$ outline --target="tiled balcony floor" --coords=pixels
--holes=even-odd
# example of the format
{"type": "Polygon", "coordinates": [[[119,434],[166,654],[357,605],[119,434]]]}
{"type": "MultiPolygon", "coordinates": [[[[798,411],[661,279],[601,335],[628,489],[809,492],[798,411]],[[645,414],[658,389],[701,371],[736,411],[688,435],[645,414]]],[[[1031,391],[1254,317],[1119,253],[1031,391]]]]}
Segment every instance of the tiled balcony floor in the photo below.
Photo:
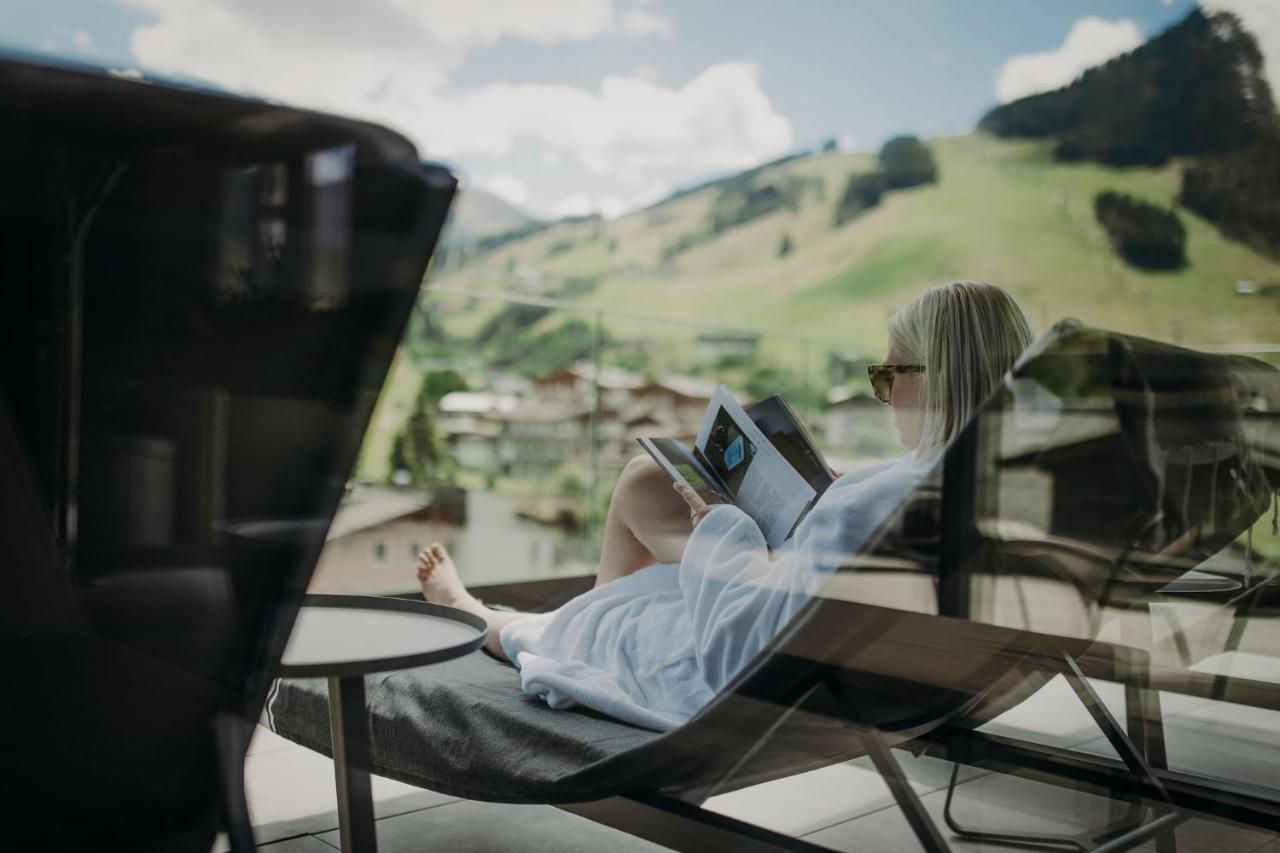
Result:
{"type": "MultiPolygon", "coordinates": [[[[389,853],[428,851],[608,851],[612,853],[659,851],[665,849],[548,806],[520,806],[462,801],[375,776],[373,788],[380,850],[389,853]]],[[[918,850],[908,825],[868,760],[861,759],[714,798],[706,807],[843,852],[918,850]]],[[[263,853],[331,853],[339,847],[331,760],[283,739],[260,727],[249,754],[247,785],[256,838],[263,853]]],[[[1101,798],[1012,777],[966,770],[956,794],[956,817],[977,827],[989,829],[1072,832],[1106,821],[1109,803],[1101,798]]],[[[1179,853],[1280,853],[1280,837],[1262,830],[1194,818],[1177,829],[1179,853]]],[[[923,802],[939,823],[950,765],[935,759],[894,752],[923,802]]],[[[1013,849],[950,839],[953,851],[1003,851],[1013,849]]],[[[1153,843],[1138,849],[1154,850],[1153,843]]]]}

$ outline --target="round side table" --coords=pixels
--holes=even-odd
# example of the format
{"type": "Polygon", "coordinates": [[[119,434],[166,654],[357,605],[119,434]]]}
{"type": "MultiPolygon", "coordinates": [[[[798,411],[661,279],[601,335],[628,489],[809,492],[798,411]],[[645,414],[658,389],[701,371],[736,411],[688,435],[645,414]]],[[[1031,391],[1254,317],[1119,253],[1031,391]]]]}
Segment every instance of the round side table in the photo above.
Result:
{"type": "Polygon", "coordinates": [[[349,595],[313,595],[305,595],[277,673],[283,677],[327,677],[332,752],[335,766],[341,848],[348,853],[374,853],[377,845],[369,775],[371,738],[364,685],[365,674],[417,667],[460,657],[483,646],[488,625],[480,617],[454,608],[412,600],[349,595]]]}

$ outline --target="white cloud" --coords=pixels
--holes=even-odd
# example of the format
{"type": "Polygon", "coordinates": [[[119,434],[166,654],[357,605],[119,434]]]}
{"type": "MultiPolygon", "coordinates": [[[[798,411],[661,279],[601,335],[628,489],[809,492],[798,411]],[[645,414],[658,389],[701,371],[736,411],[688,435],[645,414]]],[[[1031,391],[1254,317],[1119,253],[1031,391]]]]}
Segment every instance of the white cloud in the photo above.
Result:
{"type": "Polygon", "coordinates": [[[608,75],[588,85],[501,82],[461,87],[450,81],[470,52],[506,38],[545,44],[670,35],[670,22],[637,0],[406,0],[273,0],[116,0],[151,14],[130,36],[134,63],[151,73],[197,77],[234,91],[376,121],[408,135],[426,158],[451,160],[465,167],[469,157],[483,159],[495,193],[546,208],[525,185],[490,173],[514,171],[492,161],[530,145],[547,164],[572,163],[605,181],[616,195],[605,198],[591,191],[590,179],[564,185],[559,210],[616,212],[636,206],[630,192],[652,186],[657,178],[680,181],[751,166],[791,150],[794,130],[762,88],[759,68],[747,62],[721,62],[685,80],[661,81],[646,70],[608,75]]]}
{"type": "Polygon", "coordinates": [[[647,9],[636,7],[623,12],[619,19],[620,29],[625,36],[636,40],[653,37],[671,38],[674,34],[674,29],[669,19],[647,9]]]}
{"type": "Polygon", "coordinates": [[[757,68],[746,63],[723,63],[711,66],[683,86],[667,87],[634,77],[606,76],[596,92],[564,85],[496,84],[458,94],[419,98],[417,109],[402,116],[415,136],[447,156],[466,153],[509,154],[516,140],[527,136],[572,155],[593,174],[616,175],[658,167],[680,167],[696,170],[730,169],[748,166],[789,150],[793,137],[791,122],[776,112],[759,84],[757,68]]]}
{"type": "Polygon", "coordinates": [[[53,39],[45,38],[39,44],[39,49],[44,52],[51,53],[56,50],[56,43],[53,39]]]}
{"type": "Polygon", "coordinates": [[[494,173],[475,182],[478,186],[498,196],[509,203],[518,207],[523,205],[528,201],[530,193],[527,185],[519,178],[508,173],[494,173]]]}
{"type": "Polygon", "coordinates": [[[234,90],[263,94],[286,101],[348,111],[393,81],[412,91],[440,88],[471,50],[493,44],[505,37],[543,44],[587,40],[619,30],[619,19],[613,0],[471,0],[368,0],[356,4],[345,0],[274,0],[268,4],[251,0],[115,0],[155,16],[130,34],[134,58],[163,73],[179,73],[203,78],[234,90]]]}
{"type": "Polygon", "coordinates": [[[655,182],[648,187],[632,197],[625,206],[628,211],[646,207],[661,200],[672,193],[673,189],[669,182],[660,180],[655,182]]]}
{"type": "Polygon", "coordinates": [[[1084,71],[1139,46],[1144,40],[1136,22],[1127,19],[1110,21],[1091,16],[1079,19],[1073,23],[1061,46],[1053,51],[1016,55],[1006,60],[998,73],[995,86],[998,99],[1003,103],[1033,94],[1052,90],[1069,84],[1084,71]]]}
{"type": "Polygon", "coordinates": [[[343,45],[352,50],[385,50],[402,58],[417,50],[422,61],[453,60],[456,54],[436,55],[429,49],[444,46],[464,50],[490,45],[507,36],[542,44],[591,39],[612,27],[616,16],[611,0],[541,0],[537,3],[515,0],[376,0],[356,4],[341,0],[279,0],[270,4],[249,0],[115,0],[121,4],[154,14],[157,19],[139,29],[144,38],[161,35],[186,41],[201,33],[201,24],[233,25],[244,32],[268,33],[287,44],[300,41],[310,42],[314,47],[343,45]]]}
{"type": "Polygon", "coordinates": [[[598,175],[617,175],[660,167],[681,167],[692,173],[744,167],[784,152],[793,144],[791,123],[775,111],[752,64],[728,62],[711,66],[682,86],[664,86],[635,76],[607,76],[593,89],[564,85],[497,83],[470,89],[451,88],[448,77],[471,49],[505,36],[543,42],[609,37],[618,16],[610,0],[547,0],[532,5],[519,0],[372,0],[358,4],[337,0],[256,3],[251,0],[121,0],[154,13],[155,19],[132,32],[131,43],[137,64],[161,73],[194,75],[233,90],[379,121],[407,134],[426,156],[447,158],[509,154],[521,138],[556,149],[598,175]]]}
{"type": "Polygon", "coordinates": [[[611,195],[594,198],[584,193],[573,193],[563,198],[548,210],[549,215],[553,218],[599,214],[608,219],[616,218],[654,203],[669,195],[672,190],[670,183],[665,181],[655,181],[642,191],[625,200],[611,195]]]}
{"type": "Polygon", "coordinates": [[[598,211],[598,206],[585,193],[574,193],[564,198],[550,209],[551,218],[558,218],[574,216],[584,216],[598,211]]]}
{"type": "Polygon", "coordinates": [[[611,0],[540,0],[536,4],[523,0],[469,0],[462,2],[451,0],[399,0],[391,4],[406,10],[414,10],[422,27],[446,42],[469,46],[493,44],[505,35],[543,44],[589,39],[605,31],[612,21],[613,13],[611,0]]]}
{"type": "Polygon", "coordinates": [[[618,217],[625,213],[629,208],[627,203],[615,197],[609,196],[600,199],[596,204],[596,208],[603,217],[607,219],[613,219],[618,217]]]}
{"type": "Polygon", "coordinates": [[[1234,13],[1241,21],[1245,28],[1255,37],[1266,62],[1266,73],[1274,97],[1280,99],[1280,4],[1272,0],[1205,0],[1202,5],[1206,12],[1227,11],[1234,13]]]}
{"type": "Polygon", "coordinates": [[[654,83],[658,83],[661,78],[661,72],[656,66],[649,64],[639,64],[630,75],[654,83]]]}
{"type": "Polygon", "coordinates": [[[93,41],[92,36],[88,33],[82,30],[77,30],[72,35],[72,40],[75,46],[82,51],[88,49],[91,45],[93,41]]]}

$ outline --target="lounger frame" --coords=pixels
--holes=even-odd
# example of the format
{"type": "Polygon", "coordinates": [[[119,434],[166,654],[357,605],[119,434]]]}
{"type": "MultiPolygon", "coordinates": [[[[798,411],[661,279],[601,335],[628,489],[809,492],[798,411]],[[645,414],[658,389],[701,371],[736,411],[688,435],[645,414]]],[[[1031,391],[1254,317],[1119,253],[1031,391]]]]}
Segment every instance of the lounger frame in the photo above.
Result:
{"type": "MultiPolygon", "coordinates": [[[[1130,799],[1131,808],[1117,825],[1098,828],[1073,840],[1031,832],[983,833],[966,830],[948,803],[949,829],[957,834],[1056,849],[1128,849],[1154,836],[1161,851],[1175,850],[1171,829],[1191,811],[1280,831],[1280,792],[1238,782],[1211,780],[1166,768],[1163,721],[1158,699],[1160,691],[1178,692],[1266,708],[1276,705],[1276,687],[1265,683],[1149,666],[1144,657],[1064,656],[1058,668],[1119,754],[1129,756],[1124,762],[957,726],[947,726],[918,742],[897,743],[893,746],[960,764],[1112,797],[1122,794],[1130,799]],[[1089,685],[1088,678],[1122,684],[1125,697],[1125,726],[1115,721],[1089,685]]],[[[676,850],[741,850],[816,851],[823,847],[711,811],[657,790],[639,790],[595,801],[556,805],[560,809],[676,850]]],[[[890,788],[924,850],[948,850],[944,834],[923,807],[886,742],[873,730],[862,733],[866,752],[890,788]]],[[[525,608],[569,598],[591,585],[590,577],[486,587],[478,591],[487,601],[525,608]]],[[[838,701],[853,703],[846,693],[838,701]]]]}

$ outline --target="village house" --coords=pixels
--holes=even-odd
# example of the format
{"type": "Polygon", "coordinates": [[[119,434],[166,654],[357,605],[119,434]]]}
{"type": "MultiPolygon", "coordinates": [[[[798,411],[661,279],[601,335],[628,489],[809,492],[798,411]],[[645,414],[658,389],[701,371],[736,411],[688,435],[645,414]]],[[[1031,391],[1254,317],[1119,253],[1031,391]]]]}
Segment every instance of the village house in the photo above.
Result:
{"type": "Polygon", "coordinates": [[[520,514],[512,500],[494,492],[441,488],[430,494],[359,485],[348,493],[334,518],[309,589],[325,593],[391,594],[412,591],[417,587],[414,571],[418,551],[436,541],[449,548],[468,584],[494,583],[529,577],[546,577],[583,570],[568,556],[573,552],[564,533],[555,527],[520,514]]]}
{"type": "Polygon", "coordinates": [[[760,335],[754,332],[713,332],[698,335],[696,341],[696,352],[698,356],[707,359],[712,359],[728,356],[751,356],[757,352],[760,335]]]}
{"type": "Polygon", "coordinates": [[[567,461],[588,459],[595,443],[598,463],[616,467],[638,452],[635,439],[644,435],[692,439],[714,389],[714,383],[696,377],[668,375],[648,380],[623,369],[576,362],[537,379],[526,393],[457,391],[444,396],[439,403],[438,427],[459,465],[470,470],[511,474],[516,466],[529,471],[544,470],[567,461]]]}
{"type": "Polygon", "coordinates": [[[345,496],[331,525],[311,586],[317,592],[374,594],[406,591],[414,586],[412,571],[417,553],[433,541],[450,542],[466,524],[466,494],[455,489],[437,491],[433,495],[366,485],[355,485],[345,496]]]}
{"type": "Polygon", "coordinates": [[[577,402],[594,402],[595,396],[599,392],[601,406],[617,409],[628,401],[631,393],[646,384],[643,377],[621,368],[603,365],[598,367],[589,361],[579,361],[557,369],[534,381],[534,394],[543,399],[568,399],[577,402]]]}
{"type": "Polygon", "coordinates": [[[857,386],[837,386],[830,389],[827,395],[827,408],[822,417],[821,425],[822,437],[830,447],[844,452],[857,451],[862,439],[870,432],[877,433],[883,436],[888,435],[887,425],[888,408],[882,404],[871,394],[857,386]]]}

